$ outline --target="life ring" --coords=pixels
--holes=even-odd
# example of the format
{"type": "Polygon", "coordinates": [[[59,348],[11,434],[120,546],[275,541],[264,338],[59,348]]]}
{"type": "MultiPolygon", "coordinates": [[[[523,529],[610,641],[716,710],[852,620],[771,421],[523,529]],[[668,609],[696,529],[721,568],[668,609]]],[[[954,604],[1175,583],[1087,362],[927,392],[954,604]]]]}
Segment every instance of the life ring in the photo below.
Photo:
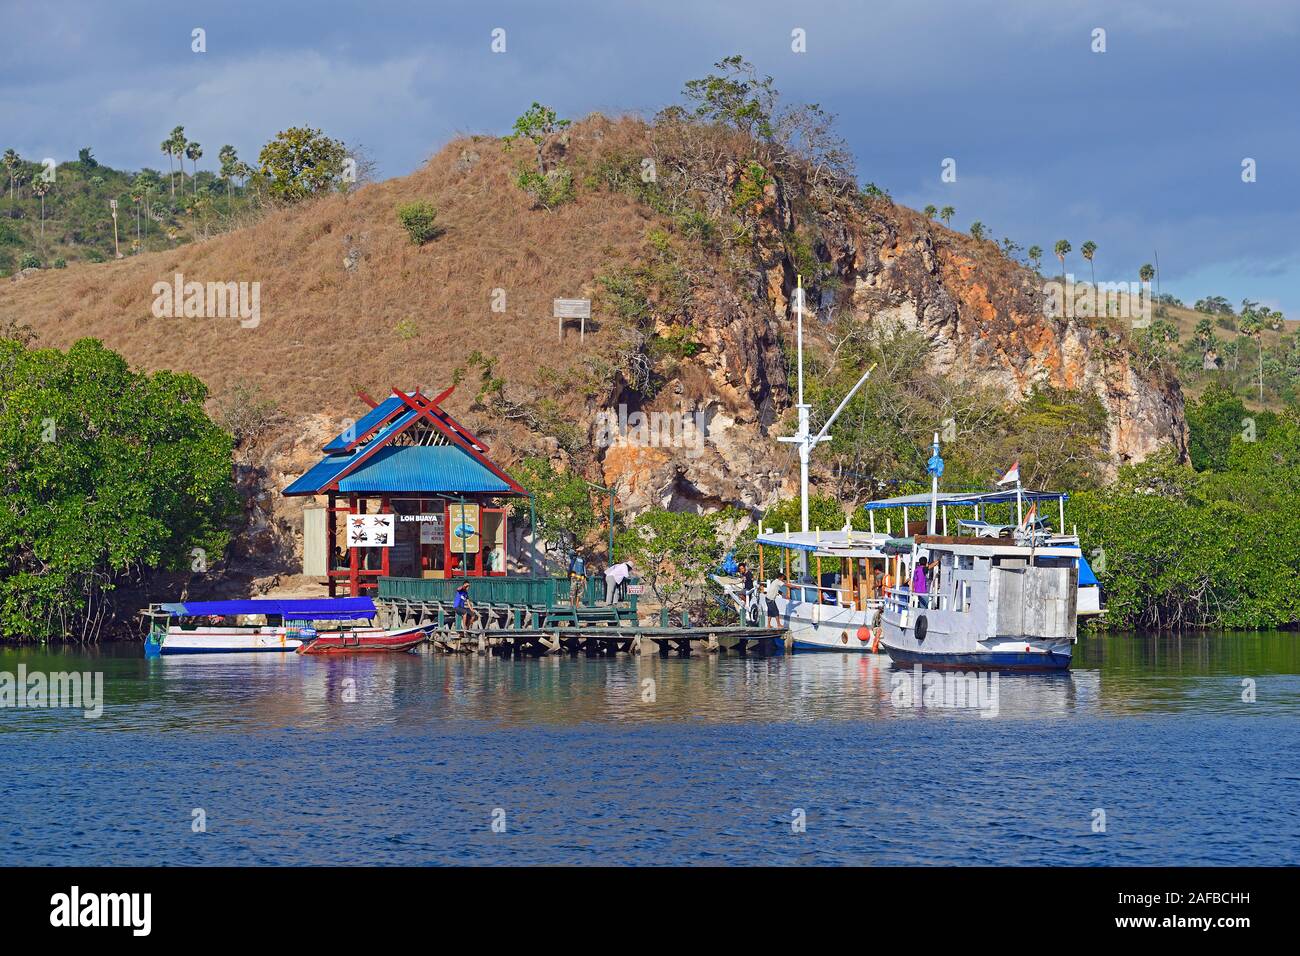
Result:
{"type": "Polygon", "coordinates": [[[923,614],[917,616],[914,626],[915,638],[919,644],[925,640],[928,628],[928,622],[926,616],[923,614]]]}

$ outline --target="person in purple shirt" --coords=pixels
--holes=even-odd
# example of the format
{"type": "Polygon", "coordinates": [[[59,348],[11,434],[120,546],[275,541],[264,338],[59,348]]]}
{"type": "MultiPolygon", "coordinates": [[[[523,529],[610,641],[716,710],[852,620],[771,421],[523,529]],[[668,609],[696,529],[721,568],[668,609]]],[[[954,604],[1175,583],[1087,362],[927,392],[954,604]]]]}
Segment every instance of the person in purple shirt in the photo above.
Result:
{"type": "Polygon", "coordinates": [[[918,606],[928,608],[928,598],[923,596],[928,593],[927,572],[926,562],[918,557],[913,571],[911,588],[914,595],[923,595],[918,600],[918,606]]]}

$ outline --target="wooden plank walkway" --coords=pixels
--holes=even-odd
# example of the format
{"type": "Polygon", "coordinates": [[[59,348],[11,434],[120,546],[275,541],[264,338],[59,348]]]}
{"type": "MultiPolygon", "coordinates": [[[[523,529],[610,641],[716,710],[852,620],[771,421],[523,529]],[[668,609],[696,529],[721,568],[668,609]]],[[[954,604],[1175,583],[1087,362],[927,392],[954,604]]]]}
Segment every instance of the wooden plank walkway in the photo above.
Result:
{"type": "Polygon", "coordinates": [[[694,647],[707,652],[772,653],[788,643],[785,629],[748,627],[740,625],[641,626],[629,605],[598,605],[593,607],[547,606],[498,603],[474,605],[475,623],[471,628],[456,619],[453,608],[447,602],[381,598],[380,604],[389,626],[430,625],[428,643],[444,652],[498,653],[505,656],[565,653],[599,656],[622,652],[690,656],[694,647]]]}
{"type": "Polygon", "coordinates": [[[469,652],[507,656],[536,656],[562,653],[604,656],[625,652],[643,655],[669,655],[690,656],[695,649],[710,653],[728,652],[770,654],[784,646],[786,631],[778,628],[754,628],[739,626],[676,628],[607,625],[603,626],[510,629],[488,628],[431,630],[428,640],[433,647],[446,653],[469,652]]]}

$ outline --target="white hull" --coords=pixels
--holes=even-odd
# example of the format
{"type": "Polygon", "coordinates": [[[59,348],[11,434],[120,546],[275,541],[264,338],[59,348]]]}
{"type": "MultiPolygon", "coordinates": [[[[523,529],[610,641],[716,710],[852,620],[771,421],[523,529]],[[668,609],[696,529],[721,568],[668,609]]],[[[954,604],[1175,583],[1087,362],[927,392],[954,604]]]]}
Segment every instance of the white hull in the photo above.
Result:
{"type": "Polygon", "coordinates": [[[169,628],[160,650],[161,655],[212,653],[293,652],[304,642],[296,637],[289,637],[285,627],[211,627],[187,630],[173,626],[169,628]]]}
{"type": "Polygon", "coordinates": [[[789,630],[796,650],[813,650],[852,653],[870,652],[871,642],[861,640],[860,634],[869,631],[874,609],[859,611],[840,605],[808,603],[777,598],[776,603],[781,612],[780,623],[789,630]]]}

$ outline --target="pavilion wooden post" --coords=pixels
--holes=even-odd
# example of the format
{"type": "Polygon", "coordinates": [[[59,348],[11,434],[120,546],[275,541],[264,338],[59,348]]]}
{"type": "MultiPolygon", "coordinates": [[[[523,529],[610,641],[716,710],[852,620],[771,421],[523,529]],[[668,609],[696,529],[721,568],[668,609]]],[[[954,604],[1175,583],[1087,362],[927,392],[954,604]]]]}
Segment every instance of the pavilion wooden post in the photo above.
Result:
{"type": "MultiPolygon", "coordinates": [[[[349,597],[357,597],[359,593],[359,549],[350,543],[350,535],[349,538],[350,563],[349,568],[349,597]]],[[[355,494],[349,494],[349,514],[365,514],[364,502],[359,501],[355,494]]]]}
{"type": "Polygon", "coordinates": [[[335,495],[331,492],[326,495],[327,499],[326,516],[326,580],[328,593],[331,598],[335,597],[335,578],[333,574],[334,569],[334,551],[336,536],[335,495]]]}
{"type": "Polygon", "coordinates": [[[764,554],[763,547],[760,543],[758,546],[759,574],[760,583],[765,580],[764,565],[764,554]]]}
{"type": "MultiPolygon", "coordinates": [[[[391,545],[395,542],[390,542],[390,547],[386,547],[382,549],[381,562],[381,572],[384,577],[389,576],[390,572],[390,559],[391,545]]],[[[380,514],[391,514],[392,510],[390,498],[386,495],[381,497],[380,502],[380,514]]],[[[396,522],[394,518],[394,524],[393,535],[395,540],[396,532],[396,522]]]]}

